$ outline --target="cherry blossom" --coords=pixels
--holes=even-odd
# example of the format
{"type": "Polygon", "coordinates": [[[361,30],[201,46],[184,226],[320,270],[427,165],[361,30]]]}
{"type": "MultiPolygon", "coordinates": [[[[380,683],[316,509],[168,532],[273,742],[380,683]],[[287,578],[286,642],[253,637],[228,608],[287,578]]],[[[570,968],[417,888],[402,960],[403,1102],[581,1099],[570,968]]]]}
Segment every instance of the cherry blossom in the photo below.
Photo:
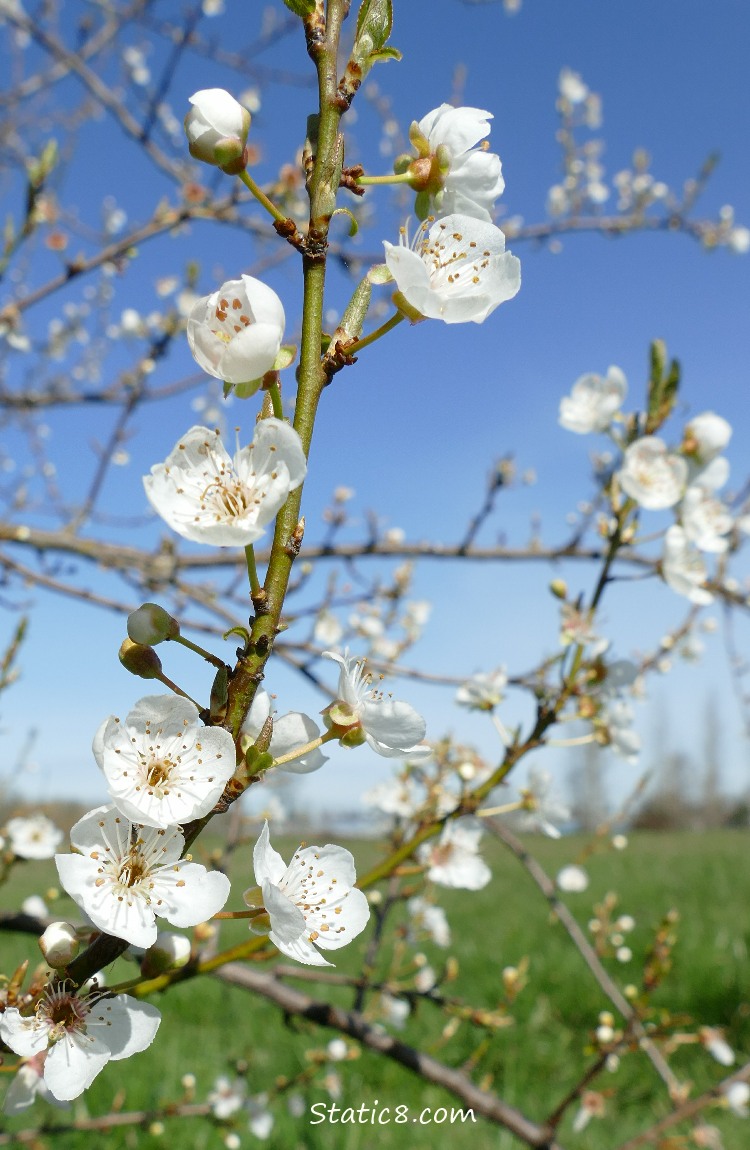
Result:
{"type": "MultiPolygon", "coordinates": [[[[312,718],[302,712],[289,712],[279,717],[273,716],[273,728],[269,751],[274,758],[279,759],[312,742],[320,736],[320,730],[312,718]]],[[[271,698],[263,688],[259,688],[256,692],[250,709],[242,725],[242,736],[247,745],[254,743],[272,712],[271,698]]],[[[306,774],[319,770],[329,758],[317,747],[300,757],[278,765],[278,769],[296,774],[306,774]]]]}
{"type": "Polygon", "coordinates": [[[21,1063],[7,1090],[3,1104],[3,1112],[9,1116],[16,1116],[30,1107],[38,1097],[60,1109],[68,1109],[70,1104],[53,1097],[45,1084],[43,1076],[46,1050],[21,1063]]]}
{"type": "Polygon", "coordinates": [[[696,545],[700,550],[712,553],[723,553],[727,550],[729,543],[727,536],[733,528],[733,518],[726,505],[698,482],[688,487],[680,507],[680,519],[687,539],[696,545]]]}
{"type": "Polygon", "coordinates": [[[479,854],[479,843],[482,833],[482,828],[467,821],[450,821],[445,824],[437,843],[423,843],[418,852],[419,861],[427,867],[426,877],[430,881],[446,887],[474,890],[482,889],[491,880],[491,871],[479,854]]]}
{"type": "Polygon", "coordinates": [[[473,107],[455,107],[444,103],[413,124],[410,133],[410,139],[418,154],[418,159],[408,167],[415,174],[415,184],[420,190],[417,200],[417,213],[422,219],[430,212],[438,216],[458,213],[489,222],[495,199],[502,194],[505,186],[499,156],[475,145],[489,134],[492,113],[473,107]]]}
{"type": "Polygon", "coordinates": [[[235,768],[236,759],[234,742],[230,733],[219,727],[206,727],[199,720],[197,707],[189,700],[171,694],[143,697],[124,720],[111,715],[100,727],[93,744],[94,755],[106,778],[109,792],[116,806],[129,819],[150,827],[167,827],[185,824],[208,813],[216,803],[235,768]]]}
{"type": "Polygon", "coordinates": [[[77,995],[63,983],[46,988],[33,1015],[24,1017],[16,1007],[8,1007],[0,1017],[0,1035],[9,1048],[23,1057],[32,1057],[46,1052],[43,1073],[45,1085],[55,1099],[65,1101],[78,1097],[109,1061],[119,1060],[146,1049],[153,1041],[161,1019],[159,1011],[149,1003],[139,1002],[123,994],[108,998],[99,992],[77,995]]]}
{"type": "Polygon", "coordinates": [[[326,650],[323,654],[338,663],[340,668],[336,702],[324,710],[324,720],[327,726],[340,728],[348,734],[361,734],[369,746],[379,754],[386,757],[411,758],[422,758],[427,756],[429,749],[419,744],[424,737],[426,726],[424,719],[407,703],[393,700],[372,687],[370,675],[365,672],[364,664],[349,657],[348,651],[341,655],[326,650]]]}
{"type": "Polygon", "coordinates": [[[196,159],[219,167],[235,175],[245,168],[245,148],[251,121],[250,113],[244,108],[224,89],[205,89],[195,93],[189,98],[192,108],[185,118],[184,125],[190,153],[196,159]]]}
{"type": "Polygon", "coordinates": [[[458,688],[455,698],[457,703],[470,709],[485,711],[492,710],[502,701],[508,680],[504,666],[490,672],[481,672],[471,677],[458,688]]]}
{"type": "Polygon", "coordinates": [[[197,300],[192,307],[187,322],[186,334],[191,352],[199,366],[210,375],[231,384],[260,383],[264,374],[272,368],[280,349],[285,325],[285,316],[282,302],[272,288],[254,277],[243,275],[238,279],[227,281],[216,291],[197,300]]]}
{"type": "Polygon", "coordinates": [[[412,929],[424,931],[437,946],[446,947],[450,945],[451,937],[450,929],[445,912],[442,908],[417,896],[408,900],[407,907],[411,920],[412,929]]]}
{"type": "Polygon", "coordinates": [[[686,461],[680,456],[669,453],[663,441],[658,437],[646,436],[631,444],[625,452],[622,469],[617,473],[621,488],[643,508],[651,510],[663,509],[673,506],[681,499],[687,483],[688,469],[686,461]]]}
{"type": "Polygon", "coordinates": [[[570,395],[563,398],[560,403],[559,422],[562,427],[570,431],[580,434],[605,431],[611,425],[613,418],[623,404],[627,391],[627,383],[623,372],[617,366],[610,366],[605,377],[592,373],[581,376],[573,385],[570,395]]]}
{"type": "MultiPolygon", "coordinates": [[[[338,949],[352,941],[366,926],[370,912],[365,894],[354,887],[356,876],[353,857],[347,849],[335,845],[299,847],[289,867],[271,846],[269,828],[266,822],[254,849],[253,860],[255,878],[262,891],[263,901],[271,923],[269,938],[280,951],[289,957],[308,965],[331,965],[316,948],[338,949]]],[[[246,900],[253,895],[248,890],[246,900]]]]}
{"type": "Polygon", "coordinates": [[[146,494],[154,509],[177,534],[195,542],[223,546],[243,547],[258,540],[285,502],[290,492],[302,484],[306,471],[306,460],[298,434],[284,421],[274,418],[260,420],[252,444],[237,450],[233,460],[224,448],[218,433],[199,426],[192,427],[175,446],[164,464],[155,465],[144,479],[146,494]]]}
{"type": "Polygon", "coordinates": [[[417,316],[442,320],[447,323],[482,322],[503,302],[515,296],[520,287],[520,261],[505,249],[504,233],[493,224],[455,213],[432,223],[428,220],[418,230],[412,244],[408,244],[404,231],[397,246],[384,241],[386,264],[406,304],[406,311],[410,318],[417,316]]]}
{"type": "Polygon", "coordinates": [[[560,838],[561,834],[555,823],[564,822],[570,817],[570,811],[553,789],[552,777],[548,771],[533,767],[528,772],[527,786],[521,790],[524,809],[520,822],[525,830],[539,830],[553,838],[560,838]]]}
{"type": "Polygon", "coordinates": [[[694,458],[697,463],[704,466],[721,454],[731,440],[732,428],[726,419],[711,411],[707,411],[693,417],[685,427],[683,447],[686,453],[694,458]]]}
{"type": "Polygon", "coordinates": [[[398,775],[386,780],[368,789],[362,796],[363,800],[367,805],[375,807],[386,814],[406,819],[412,818],[424,803],[425,796],[413,778],[409,776],[398,775]]]}
{"type": "Polygon", "coordinates": [[[567,893],[580,893],[586,890],[589,884],[589,878],[587,873],[584,868],[574,864],[570,864],[562,868],[558,874],[556,880],[556,884],[559,889],[567,893]]]}
{"type": "Polygon", "coordinates": [[[223,907],[229,895],[230,885],[226,875],[181,858],[186,841],[176,828],[159,829],[133,824],[112,806],[102,806],[87,813],[71,830],[71,845],[79,853],[55,856],[60,881],[67,892],[86,913],[98,929],[127,941],[135,946],[149,948],[157,938],[156,915],[180,928],[193,926],[210,918],[223,907]]]}
{"type": "Polygon", "coordinates": [[[42,860],[52,858],[64,835],[51,820],[42,814],[29,815],[9,819],[4,828],[9,840],[9,847],[17,857],[32,860],[42,860]]]}
{"type": "Polygon", "coordinates": [[[667,584],[678,593],[685,596],[693,603],[699,605],[707,605],[713,601],[713,595],[704,585],[707,578],[707,570],[704,562],[698,551],[690,542],[683,528],[678,525],[673,525],[666,531],[661,566],[662,576],[667,584]]]}

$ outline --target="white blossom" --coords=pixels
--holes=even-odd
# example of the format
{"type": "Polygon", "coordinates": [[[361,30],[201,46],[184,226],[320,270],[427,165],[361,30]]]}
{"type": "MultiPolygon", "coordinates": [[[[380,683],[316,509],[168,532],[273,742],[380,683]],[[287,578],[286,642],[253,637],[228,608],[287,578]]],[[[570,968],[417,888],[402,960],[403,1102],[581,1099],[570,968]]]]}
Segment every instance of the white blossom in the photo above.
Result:
{"type": "Polygon", "coordinates": [[[407,703],[394,700],[372,687],[371,676],[365,672],[364,663],[351,659],[346,651],[343,656],[326,650],[323,654],[338,663],[340,668],[336,702],[323,713],[327,724],[361,730],[368,745],[379,754],[388,757],[409,758],[426,756],[427,748],[419,745],[425,734],[426,726],[424,719],[407,703]]]}
{"type": "Polygon", "coordinates": [[[381,992],[379,1003],[381,1012],[384,1017],[386,1022],[397,1029],[403,1029],[410,1013],[410,1006],[408,1000],[397,998],[387,992],[381,992]]]}
{"type": "Polygon", "coordinates": [[[680,511],[680,519],[687,539],[703,551],[711,553],[723,553],[727,550],[729,543],[726,537],[731,531],[733,526],[733,517],[723,502],[704,488],[699,482],[689,486],[683,499],[680,511]]]}
{"type": "Polygon", "coordinates": [[[540,830],[551,838],[561,838],[561,833],[555,824],[570,819],[570,810],[553,789],[552,777],[548,771],[533,767],[528,772],[527,786],[521,790],[524,808],[520,821],[522,828],[528,830],[540,830]]]}
{"type": "Polygon", "coordinates": [[[411,819],[424,803],[424,795],[413,778],[399,775],[386,780],[368,789],[361,797],[367,805],[376,807],[384,813],[405,819],[411,819]]]}
{"type": "Polygon", "coordinates": [[[481,827],[467,822],[454,821],[446,822],[437,843],[423,843],[418,850],[419,861],[427,868],[426,876],[428,880],[447,887],[472,890],[482,889],[491,880],[491,871],[479,854],[479,843],[482,833],[481,827]]]}
{"type": "Polygon", "coordinates": [[[559,414],[559,423],[565,429],[580,434],[605,431],[611,424],[614,416],[620,409],[627,393],[627,384],[623,372],[617,366],[610,366],[605,377],[592,373],[581,376],[573,385],[570,395],[563,398],[560,403],[559,414]]]}
{"type": "Polygon", "coordinates": [[[157,938],[156,915],[162,917],[178,928],[193,926],[209,919],[223,907],[229,895],[230,885],[226,875],[181,858],[186,841],[176,828],[158,829],[133,824],[112,806],[102,806],[87,813],[71,830],[71,843],[77,854],[55,855],[61,884],[99,930],[123,939],[138,947],[149,948],[157,938]]]}
{"type": "Polygon", "coordinates": [[[246,1084],[243,1079],[232,1079],[222,1075],[215,1079],[213,1089],[207,1096],[207,1100],[215,1117],[220,1120],[226,1120],[242,1109],[245,1104],[246,1084]]]}
{"type": "Polygon", "coordinates": [[[471,107],[454,107],[445,103],[430,112],[412,128],[411,139],[417,149],[421,162],[430,162],[430,171],[426,186],[428,202],[425,206],[433,215],[444,216],[456,213],[489,222],[495,199],[502,194],[505,186],[499,156],[475,145],[490,133],[491,112],[471,107]]]}
{"type": "Polygon", "coordinates": [[[260,420],[251,444],[237,450],[232,461],[217,433],[200,426],[192,427],[175,446],[165,463],[154,466],[144,480],[147,497],[157,512],[176,533],[195,542],[224,546],[244,547],[258,540],[285,502],[290,492],[302,484],[306,471],[306,461],[299,436],[287,423],[275,418],[260,420]]]}
{"type": "Polygon", "coordinates": [[[123,721],[112,715],[103,723],[94,739],[93,752],[106,778],[111,798],[122,814],[133,821],[152,827],[167,827],[181,825],[206,814],[213,808],[234,772],[236,760],[234,739],[224,728],[204,726],[199,720],[197,707],[190,700],[174,695],[157,695],[141,698],[123,721]]]}
{"type": "Polygon", "coordinates": [[[696,605],[705,605],[713,602],[713,595],[704,585],[707,578],[707,570],[704,562],[698,551],[689,541],[683,528],[678,525],[673,525],[665,532],[664,549],[661,562],[662,575],[666,583],[679,594],[683,595],[696,605]]]}
{"type": "Polygon", "coordinates": [[[619,698],[607,699],[598,717],[601,724],[606,730],[610,748],[628,762],[633,764],[637,762],[641,747],[641,738],[633,728],[635,718],[632,706],[627,700],[619,698]]]}
{"type": "Polygon", "coordinates": [[[247,1107],[249,1118],[248,1129],[258,1140],[266,1140],[271,1134],[274,1123],[274,1117],[268,1106],[268,1097],[264,1094],[248,1098],[247,1107]]]}
{"type": "Polygon", "coordinates": [[[688,467],[684,458],[668,452],[666,445],[659,437],[647,436],[636,441],[626,449],[622,469],[617,473],[621,488],[643,508],[653,510],[671,507],[681,499],[687,483],[688,467]]]}
{"type": "MultiPolygon", "coordinates": [[[[320,736],[320,731],[315,721],[304,713],[289,712],[279,717],[273,716],[273,728],[269,751],[275,758],[280,758],[312,742],[320,736]]],[[[256,692],[250,709],[243,723],[241,732],[247,745],[254,743],[272,712],[270,695],[260,687],[256,692]]],[[[297,774],[310,773],[320,769],[329,758],[317,747],[302,756],[281,764],[277,769],[297,774]]]]}
{"type": "Polygon", "coordinates": [[[409,308],[427,318],[440,319],[447,323],[482,322],[503,302],[515,296],[520,287],[520,261],[505,249],[505,236],[496,225],[456,213],[431,224],[427,221],[418,229],[413,244],[409,245],[403,232],[398,246],[384,241],[386,264],[409,308]]]}
{"type": "Polygon", "coordinates": [[[200,367],[213,377],[235,385],[257,382],[259,387],[264,374],[272,368],[280,349],[285,325],[285,316],[282,302],[274,290],[260,280],[243,274],[239,279],[225,282],[216,292],[196,300],[188,316],[186,333],[191,353],[200,367]]]}
{"type": "Polygon", "coordinates": [[[721,454],[729,443],[732,433],[732,426],[726,419],[711,411],[707,411],[693,417],[685,427],[684,446],[686,453],[694,457],[697,463],[703,466],[721,454]]]}
{"type": "Polygon", "coordinates": [[[52,858],[64,835],[51,820],[42,814],[19,816],[8,820],[4,829],[8,837],[10,849],[17,857],[32,860],[42,860],[52,858]]]}
{"type": "Polygon", "coordinates": [[[0,1017],[0,1036],[10,1049],[25,1058],[46,1052],[43,1074],[45,1085],[55,1099],[68,1100],[78,1097],[109,1061],[119,1060],[146,1049],[153,1041],[161,1019],[159,1011],[152,1004],[136,1001],[124,994],[106,998],[99,992],[77,995],[63,985],[48,986],[31,1016],[23,1016],[16,1007],[8,1007],[0,1017]]]}
{"type": "Polygon", "coordinates": [[[68,1109],[70,1104],[53,1097],[47,1087],[43,1076],[46,1050],[21,1063],[7,1090],[2,1108],[4,1113],[12,1117],[21,1113],[30,1107],[38,1097],[61,1109],[68,1109]]]}
{"type": "Polygon", "coordinates": [[[222,167],[229,166],[234,171],[241,171],[244,167],[242,161],[251,120],[250,113],[245,109],[224,89],[207,89],[196,92],[189,98],[192,108],[185,118],[184,125],[190,153],[196,159],[222,167]],[[232,167],[235,160],[238,166],[232,167]]]}
{"type": "Polygon", "coordinates": [[[589,878],[587,873],[583,867],[574,864],[570,864],[562,868],[558,874],[556,880],[556,884],[559,889],[567,893],[580,893],[586,890],[589,884],[589,878]]]}
{"type": "Polygon", "coordinates": [[[458,688],[455,698],[457,703],[469,709],[487,711],[492,710],[502,701],[508,680],[505,667],[500,667],[493,671],[477,673],[465,682],[458,688]]]}
{"type": "Polygon", "coordinates": [[[699,1031],[700,1041],[716,1061],[727,1068],[735,1063],[735,1053],[727,1042],[722,1031],[713,1027],[701,1027],[699,1031]]]}
{"type": "Polygon", "coordinates": [[[353,858],[349,850],[335,845],[299,847],[288,867],[271,845],[267,821],[254,848],[253,861],[255,878],[262,891],[265,908],[271,919],[270,940],[285,955],[308,965],[331,965],[316,948],[338,949],[352,941],[366,926],[370,912],[366,896],[354,886],[356,875],[353,858]]]}
{"type": "Polygon", "coordinates": [[[432,941],[439,946],[446,947],[450,945],[451,937],[450,928],[444,910],[440,907],[420,897],[413,897],[407,901],[407,908],[410,916],[412,928],[423,931],[428,934],[432,941]]]}
{"type": "Polygon", "coordinates": [[[747,1082],[741,1081],[736,1081],[723,1088],[724,1093],[728,1106],[735,1115],[742,1118],[750,1117],[750,1109],[748,1105],[750,1102],[750,1086],[747,1082]]]}

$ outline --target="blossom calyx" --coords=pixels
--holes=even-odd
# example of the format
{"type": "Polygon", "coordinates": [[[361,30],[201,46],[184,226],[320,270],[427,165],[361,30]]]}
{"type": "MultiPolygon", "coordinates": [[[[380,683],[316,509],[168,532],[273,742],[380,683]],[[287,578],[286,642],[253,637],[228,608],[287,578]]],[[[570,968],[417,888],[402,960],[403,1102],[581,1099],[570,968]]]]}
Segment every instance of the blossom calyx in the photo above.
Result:
{"type": "Polygon", "coordinates": [[[207,89],[196,92],[190,99],[192,107],[184,122],[190,154],[196,159],[218,167],[226,173],[236,175],[245,170],[247,162],[247,138],[251,121],[250,113],[223,89],[207,89]]]}
{"type": "Polygon", "coordinates": [[[179,624],[164,608],[154,603],[146,603],[129,615],[127,623],[128,636],[132,642],[144,646],[154,646],[164,641],[177,638],[180,634],[179,624]]]}
{"type": "Polygon", "coordinates": [[[161,661],[151,647],[134,642],[128,638],[123,641],[119,650],[118,656],[122,665],[131,673],[145,679],[160,678],[162,673],[162,666],[161,661]]]}
{"type": "Polygon", "coordinates": [[[48,965],[54,969],[63,969],[71,963],[78,953],[80,948],[80,941],[74,927],[66,922],[56,922],[49,925],[39,939],[39,946],[48,965]]]}

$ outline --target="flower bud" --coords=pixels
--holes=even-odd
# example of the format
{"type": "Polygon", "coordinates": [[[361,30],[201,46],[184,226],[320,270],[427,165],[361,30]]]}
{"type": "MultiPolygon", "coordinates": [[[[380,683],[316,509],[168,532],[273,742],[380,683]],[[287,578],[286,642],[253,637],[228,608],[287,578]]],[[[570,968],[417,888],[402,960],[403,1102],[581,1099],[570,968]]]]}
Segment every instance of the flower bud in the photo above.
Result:
{"type": "Polygon", "coordinates": [[[230,175],[244,171],[247,159],[246,145],[251,119],[250,113],[223,89],[207,89],[195,93],[189,100],[193,107],[185,118],[184,125],[189,144],[190,154],[196,159],[219,167],[230,175]]]}
{"type": "Polygon", "coordinates": [[[136,644],[147,646],[153,646],[164,641],[177,638],[180,634],[179,623],[160,606],[154,603],[146,603],[128,616],[127,629],[129,638],[136,644]]]}
{"type": "Polygon", "coordinates": [[[142,645],[134,642],[130,639],[124,639],[119,651],[119,659],[125,669],[136,676],[148,679],[160,677],[162,670],[161,661],[151,647],[142,645]]]}
{"type": "Polygon", "coordinates": [[[557,578],[551,581],[549,588],[552,594],[559,599],[564,600],[567,598],[568,590],[565,580],[557,578]]]}
{"type": "Polygon", "coordinates": [[[54,969],[62,969],[68,966],[79,952],[80,944],[75,928],[67,922],[56,922],[49,925],[39,939],[39,946],[48,965],[54,969]]]}
{"type": "Polygon", "coordinates": [[[169,969],[180,969],[188,963],[191,953],[191,942],[186,936],[167,931],[159,931],[157,935],[156,941],[146,952],[141,963],[141,973],[146,977],[154,977],[169,969]]]}

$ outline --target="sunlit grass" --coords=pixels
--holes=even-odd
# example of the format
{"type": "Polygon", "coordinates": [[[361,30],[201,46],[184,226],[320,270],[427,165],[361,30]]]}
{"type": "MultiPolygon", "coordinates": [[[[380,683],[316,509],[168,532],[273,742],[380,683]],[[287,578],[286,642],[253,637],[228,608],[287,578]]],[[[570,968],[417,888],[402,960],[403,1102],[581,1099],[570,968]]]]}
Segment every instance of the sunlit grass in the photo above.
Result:
{"type": "MultiPolygon", "coordinates": [[[[495,880],[482,892],[440,891],[451,927],[459,971],[443,992],[479,1007],[494,1008],[502,997],[502,969],[528,958],[530,983],[513,1008],[513,1025],[494,1032],[480,1049],[486,1034],[461,1023],[449,1038],[444,1033],[446,1018],[433,1004],[422,1000],[399,1036],[454,1066],[472,1065],[474,1078],[538,1121],[551,1111],[593,1059],[588,1045],[600,1011],[611,1007],[531,880],[501,846],[485,841],[495,880]]],[[[270,1147],[343,1148],[385,1147],[450,1145],[460,1150],[482,1144],[508,1148],[513,1142],[478,1118],[477,1125],[362,1124],[310,1123],[310,1104],[331,1102],[324,1086],[325,1066],[312,1070],[311,1052],[322,1052],[334,1033],[281,1017],[277,1009],[241,991],[208,978],[180,985],[156,1001],[165,1018],[155,1044],[141,1056],[107,1067],[71,1114],[104,1114],[115,1105],[124,1109],[153,1108],[182,1097],[181,1078],[188,1072],[197,1077],[196,1100],[204,1100],[217,1074],[246,1066],[250,1093],[283,1088],[272,1104],[276,1120],[270,1147]],[[309,1071],[302,1118],[288,1115],[283,1081],[309,1071]]],[[[674,907],[681,912],[673,968],[653,1001],[674,1013],[724,1028],[739,1057],[750,1055],[747,952],[750,939],[750,870],[745,863],[746,837],[742,832],[634,836],[625,852],[606,851],[588,861],[592,881],[587,893],[565,897],[584,928],[607,891],[618,893],[618,911],[637,920],[628,942],[635,956],[627,965],[608,958],[604,963],[620,985],[639,982],[642,957],[664,915],[674,907]]],[[[571,1135],[572,1111],[560,1130],[563,1143],[594,1150],[613,1147],[668,1110],[663,1086],[644,1056],[625,1056],[616,1072],[603,1074],[595,1084],[608,1095],[608,1115],[578,1135],[571,1135]]],[[[424,1107],[451,1106],[456,1100],[398,1067],[350,1044],[355,1057],[332,1067],[341,1077],[341,1108],[410,1106],[412,1115],[424,1107]]],[[[97,1144],[114,1148],[179,1145],[187,1150],[222,1145],[222,1130],[168,1118],[163,1136],[141,1128],[96,1134],[97,1144]]],[[[0,907],[12,907],[29,892],[42,893],[54,882],[54,872],[44,864],[29,863],[18,869],[0,896],[0,907]]],[[[701,1092],[723,1073],[702,1048],[687,1045],[672,1060],[676,1072],[701,1092]]],[[[576,858],[584,840],[572,837],[556,843],[528,839],[550,874],[576,858]]],[[[747,1124],[714,1108],[710,1119],[723,1129],[726,1150],[743,1147],[747,1124]]],[[[36,959],[34,939],[2,935],[3,968],[26,956],[36,959]]],[[[231,908],[241,908],[241,890],[252,882],[247,859],[235,858],[231,908]]],[[[350,1007],[354,991],[346,987],[316,989],[314,983],[298,981],[292,985],[350,1007]]],[[[362,943],[337,954],[337,972],[356,974],[367,935],[362,943]]],[[[90,1147],[92,1135],[54,1134],[56,1149],[90,1147]]],[[[39,1103],[20,1126],[67,1118],[39,1103]]],[[[429,943],[418,946],[439,974],[444,970],[446,953],[429,943]]],[[[376,856],[374,843],[350,843],[361,870],[376,856]]],[[[224,924],[221,931],[222,946],[245,936],[246,924],[224,924]]],[[[409,945],[396,976],[408,984],[414,972],[409,945]]],[[[65,897],[54,905],[54,915],[75,918],[74,909],[65,897]]],[[[135,966],[121,962],[113,978],[132,977],[135,966]]],[[[243,1119],[237,1128],[245,1146],[254,1142],[243,1119]]],[[[378,974],[392,977],[384,964],[378,974]]]]}

